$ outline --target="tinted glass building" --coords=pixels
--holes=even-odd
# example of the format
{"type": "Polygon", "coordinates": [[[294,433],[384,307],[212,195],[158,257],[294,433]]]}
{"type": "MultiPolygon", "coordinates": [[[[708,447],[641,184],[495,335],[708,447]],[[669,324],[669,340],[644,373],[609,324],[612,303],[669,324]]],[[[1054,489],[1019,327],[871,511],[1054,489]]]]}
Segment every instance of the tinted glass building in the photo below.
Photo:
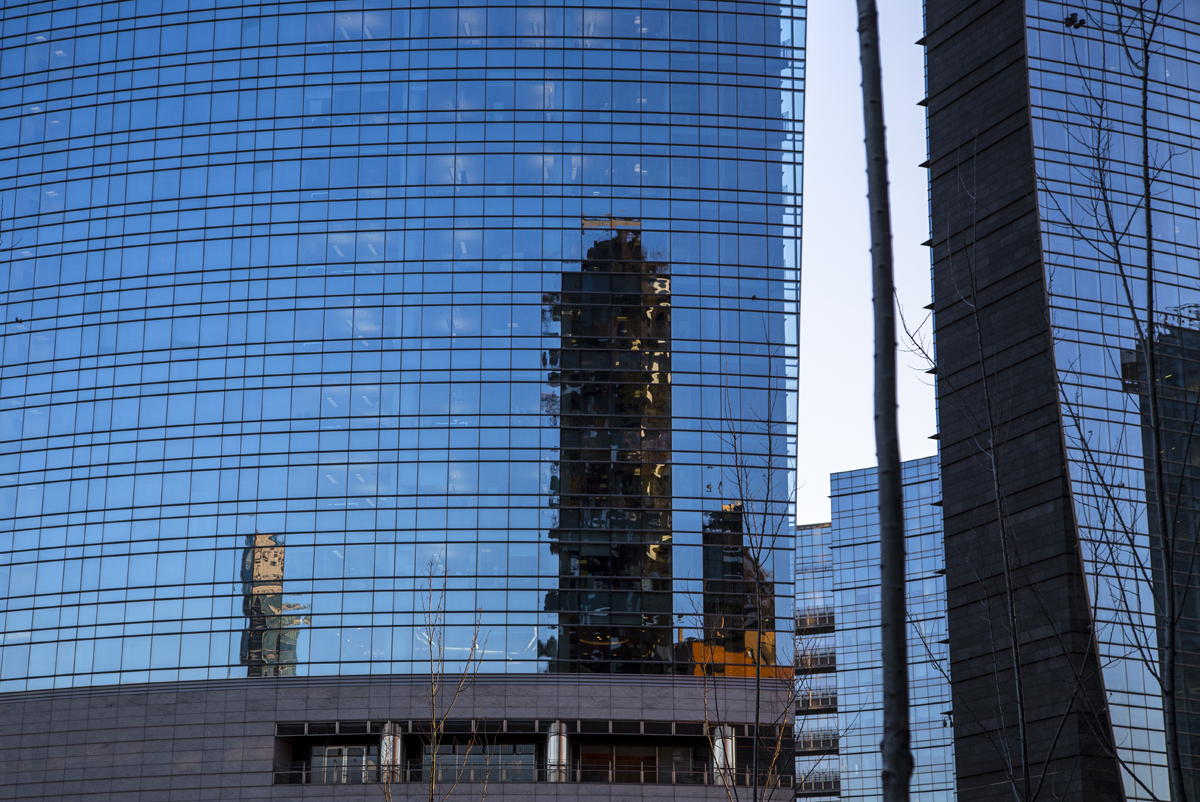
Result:
{"type": "Polygon", "coordinates": [[[239,787],[298,781],[354,782],[374,760],[421,758],[431,648],[455,671],[476,656],[481,679],[455,710],[456,727],[502,733],[517,782],[544,755],[549,731],[569,737],[569,760],[595,763],[598,782],[614,782],[617,763],[673,783],[712,781],[710,726],[726,726],[732,760],[746,747],[754,677],[790,678],[793,552],[788,503],[793,473],[804,3],[713,2],[615,7],[150,1],[5,5],[0,60],[0,253],[5,307],[0,385],[0,701],[15,738],[54,709],[89,743],[121,743],[129,765],[99,755],[47,774],[42,760],[70,761],[51,735],[44,751],[6,740],[2,782],[28,797],[160,788],[239,787]],[[202,707],[230,725],[204,733],[212,767],[149,755],[182,748],[188,714],[202,707]],[[729,680],[720,722],[704,709],[703,676],[729,680]]]}
{"type": "Polygon", "coordinates": [[[829,800],[838,798],[841,785],[841,769],[838,753],[841,730],[838,725],[838,693],[833,582],[832,523],[799,525],[796,535],[796,653],[796,683],[798,691],[796,709],[796,796],[812,800],[829,800]]]}
{"type": "MultiPolygon", "coordinates": [[[[797,564],[798,664],[807,670],[798,676],[802,691],[797,711],[797,789],[808,799],[880,799],[882,794],[879,744],[882,738],[879,572],[878,477],[876,468],[831,474],[832,523],[799,528],[796,551],[811,561],[797,564]]],[[[902,463],[907,554],[911,725],[914,771],[910,790],[916,799],[946,802],[956,799],[952,694],[948,678],[946,600],[938,457],[931,457],[902,463]]]]}
{"type": "Polygon", "coordinates": [[[1200,32],[1200,4],[1003,2],[987,5],[943,0],[926,4],[932,245],[951,665],[959,789],[973,799],[1011,798],[1014,788],[1056,788],[1060,797],[1170,798],[1168,719],[1178,718],[1180,776],[1189,798],[1195,795],[1196,670],[1195,545],[1195,306],[1198,295],[1194,146],[1196,34],[1200,32]],[[1178,623],[1174,639],[1168,639],[1167,620],[1178,623]]]}

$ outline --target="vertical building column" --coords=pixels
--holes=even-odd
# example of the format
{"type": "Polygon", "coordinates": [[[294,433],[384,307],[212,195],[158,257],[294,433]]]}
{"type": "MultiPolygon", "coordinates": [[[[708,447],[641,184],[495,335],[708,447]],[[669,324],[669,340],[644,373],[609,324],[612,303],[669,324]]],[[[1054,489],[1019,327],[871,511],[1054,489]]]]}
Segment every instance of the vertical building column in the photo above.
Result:
{"type": "Polygon", "coordinates": [[[731,784],[735,781],[736,761],[736,742],[732,726],[728,725],[718,725],[712,729],[711,735],[712,753],[712,761],[714,777],[718,782],[727,782],[731,784]]]}
{"type": "Polygon", "coordinates": [[[398,729],[395,723],[389,721],[384,723],[382,730],[379,753],[380,757],[380,776],[379,780],[381,783],[402,782],[406,779],[403,769],[403,749],[402,738],[397,734],[398,729]]]}
{"type": "Polygon", "coordinates": [[[557,721],[550,724],[546,744],[547,772],[547,782],[556,783],[569,782],[569,760],[570,762],[569,742],[565,724],[557,721]]]}

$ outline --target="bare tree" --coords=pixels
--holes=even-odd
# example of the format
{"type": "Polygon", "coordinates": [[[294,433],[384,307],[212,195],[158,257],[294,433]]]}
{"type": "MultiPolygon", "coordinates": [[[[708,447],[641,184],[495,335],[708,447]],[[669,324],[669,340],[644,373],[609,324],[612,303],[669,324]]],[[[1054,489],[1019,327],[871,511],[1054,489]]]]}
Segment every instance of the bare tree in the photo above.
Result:
{"type": "MultiPolygon", "coordinates": [[[[1167,11],[1161,0],[1101,0],[1087,16],[1067,25],[1072,46],[1084,92],[1064,120],[1071,141],[1085,157],[1070,166],[1087,193],[1067,201],[1045,180],[1042,186],[1056,224],[1092,251],[1093,257],[1117,279],[1116,314],[1133,325],[1132,348],[1117,349],[1105,335],[1106,367],[1139,399],[1135,416],[1139,438],[1127,438],[1121,426],[1089,419],[1084,407],[1061,382],[1072,442],[1082,472],[1095,492],[1084,503],[1090,507],[1094,595],[1106,597],[1113,609],[1108,616],[1127,646],[1120,658],[1139,662],[1157,686],[1162,702],[1165,748],[1171,799],[1188,800],[1192,795],[1184,776],[1178,720],[1178,678],[1180,627],[1200,574],[1196,560],[1197,518],[1188,495],[1190,464],[1197,460],[1195,437],[1200,400],[1182,381],[1184,363],[1190,361],[1179,338],[1188,325],[1172,326],[1157,302],[1159,283],[1155,233],[1156,199],[1163,191],[1158,184],[1178,152],[1151,123],[1156,61],[1161,64],[1167,11]],[[1129,470],[1112,465],[1112,454],[1124,454],[1136,442],[1143,454],[1145,490],[1140,499],[1129,470]],[[1110,94],[1124,89],[1110,86],[1111,75],[1130,78],[1136,87],[1137,121],[1131,124],[1110,94]],[[1117,54],[1118,64],[1109,63],[1110,50],[1117,54]],[[1170,351],[1172,364],[1164,364],[1164,353],[1170,351]],[[1098,66],[1088,59],[1097,52],[1098,66]]],[[[1083,375],[1079,365],[1071,365],[1066,372],[1083,375]]]]}
{"type": "MultiPolygon", "coordinates": [[[[722,555],[721,575],[703,577],[703,599],[698,605],[692,597],[692,616],[702,637],[689,643],[694,673],[701,678],[700,690],[705,717],[705,734],[714,757],[734,758],[735,738],[725,729],[728,725],[724,707],[726,692],[749,679],[753,684],[753,721],[750,725],[751,755],[749,771],[745,773],[714,765],[713,777],[724,785],[730,801],[747,798],[740,784],[744,777],[751,802],[781,797],[782,777],[795,767],[783,765],[791,759],[790,743],[797,692],[790,631],[780,640],[775,613],[776,593],[775,558],[791,535],[795,497],[794,476],[781,422],[783,391],[771,378],[765,391],[730,388],[727,368],[721,386],[722,417],[714,431],[722,444],[723,458],[716,486],[708,489],[733,500],[711,513],[705,526],[705,550],[722,555]],[[749,395],[763,393],[761,401],[749,395]]],[[[769,319],[764,315],[762,325],[765,342],[771,341],[769,319]]],[[[779,350],[771,348],[767,359],[772,365],[779,359],[779,350]]]]}
{"type": "Polygon", "coordinates": [[[426,694],[429,716],[424,737],[424,754],[419,769],[411,768],[411,761],[403,761],[395,744],[381,752],[377,784],[387,802],[392,802],[395,784],[410,781],[414,773],[420,777],[428,802],[446,802],[462,781],[475,782],[473,753],[479,752],[484,764],[480,794],[481,802],[486,798],[493,754],[477,720],[471,731],[454,739],[454,744],[467,747],[461,757],[457,753],[449,766],[444,766],[440,747],[447,742],[447,725],[460,701],[470,691],[478,676],[486,649],[487,635],[482,631],[481,611],[476,611],[466,656],[452,656],[447,652],[461,650],[448,645],[446,600],[447,594],[447,577],[441,556],[435,554],[426,565],[425,582],[421,599],[423,621],[417,635],[427,644],[429,673],[426,694]]]}
{"type": "Polygon", "coordinates": [[[875,428],[877,453],[881,566],[881,649],[883,682],[883,708],[882,777],[884,802],[906,802],[908,798],[913,765],[909,719],[906,601],[906,571],[902,484],[897,415],[896,374],[896,349],[892,241],[882,83],[877,10],[874,0],[858,0],[859,31],[870,221],[875,340],[875,428]]]}
{"type": "Polygon", "coordinates": [[[786,528],[794,510],[795,490],[790,483],[780,487],[780,474],[789,475],[784,469],[788,455],[780,453],[779,408],[780,389],[768,385],[764,411],[760,413],[750,410],[752,432],[735,423],[732,393],[726,392],[725,429],[721,436],[732,461],[732,479],[744,531],[743,573],[752,593],[755,645],[747,652],[753,661],[755,698],[751,777],[752,801],[762,799],[759,793],[764,767],[771,778],[777,773],[784,724],[792,719],[795,696],[793,682],[794,671],[791,661],[780,671],[774,628],[774,558],[777,548],[787,536],[786,528]],[[770,725],[774,736],[767,755],[761,754],[764,667],[769,669],[771,680],[787,680],[787,690],[782,705],[772,705],[772,712],[780,710],[770,725]],[[747,442],[753,439],[765,446],[756,458],[747,442]]]}
{"type": "MultiPolygon", "coordinates": [[[[700,692],[704,718],[703,730],[713,761],[709,771],[710,781],[723,787],[730,802],[764,802],[771,800],[791,799],[794,791],[782,779],[793,767],[789,766],[793,715],[798,692],[792,681],[792,666],[755,665],[757,654],[741,662],[734,662],[748,656],[734,653],[707,639],[692,644],[695,674],[700,678],[700,692]],[[756,708],[747,735],[753,739],[752,765],[748,771],[736,767],[736,734],[729,722],[727,696],[730,691],[744,686],[738,680],[751,677],[754,681],[756,708]],[[764,702],[764,691],[769,698],[764,702]]],[[[702,629],[711,615],[697,607],[692,615],[697,627],[702,629]]]]}
{"type": "MultiPolygon", "coordinates": [[[[966,697],[951,680],[948,667],[934,649],[928,633],[913,627],[929,660],[950,687],[958,721],[976,724],[998,758],[1015,802],[1028,802],[1056,795],[1080,779],[1081,765],[1072,766],[1065,777],[1053,768],[1060,739],[1071,715],[1083,711],[1090,734],[1103,752],[1121,762],[1107,726],[1095,723],[1107,720],[1106,710],[1096,706],[1087,690],[1094,688],[1101,668],[1094,638],[1089,638],[1082,652],[1072,647],[1054,606],[1029,571],[1031,561],[1022,548],[1023,534],[1013,521],[1003,479],[1009,469],[1009,439],[1005,423],[1014,416],[1006,403],[1018,390],[1004,384],[994,356],[985,347],[980,295],[977,244],[979,196],[973,168],[979,154],[973,151],[958,162],[956,209],[967,219],[957,240],[951,236],[949,219],[946,233],[946,274],[953,292],[952,301],[962,309],[967,339],[974,348],[972,364],[979,368],[956,381],[939,373],[941,395],[954,400],[953,413],[962,416],[970,432],[966,442],[991,486],[988,501],[999,551],[971,546],[971,553],[956,555],[961,564],[969,567],[978,591],[978,626],[985,635],[994,692],[990,701],[966,697]],[[1047,633],[1060,654],[1061,712],[1049,718],[1053,728],[1050,732],[1031,726],[1026,700],[1026,661],[1021,636],[1032,629],[1047,633]],[[983,567],[999,561],[997,576],[993,577],[983,567]],[[973,166],[964,171],[964,160],[973,166]]],[[[933,353],[920,331],[930,319],[911,329],[900,310],[909,350],[927,363],[930,373],[938,373],[933,353]]],[[[1092,620],[1097,619],[1093,595],[1092,620]]]]}

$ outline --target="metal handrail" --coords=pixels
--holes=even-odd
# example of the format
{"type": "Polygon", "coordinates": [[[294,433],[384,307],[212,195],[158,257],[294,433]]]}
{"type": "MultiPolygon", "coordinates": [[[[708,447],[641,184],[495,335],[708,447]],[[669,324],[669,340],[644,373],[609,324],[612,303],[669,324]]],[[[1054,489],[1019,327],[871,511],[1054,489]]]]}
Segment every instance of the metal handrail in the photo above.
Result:
{"type": "Polygon", "coordinates": [[[833,607],[816,607],[797,611],[795,619],[797,630],[835,626],[835,613],[833,607]]]}
{"type": "MultiPolygon", "coordinates": [[[[553,773],[571,783],[609,783],[687,785],[718,785],[749,786],[753,773],[741,767],[726,773],[718,773],[705,763],[696,763],[689,767],[643,762],[625,765],[612,761],[571,761],[565,769],[553,773]]],[[[427,782],[434,767],[433,761],[418,759],[381,767],[372,762],[365,765],[336,768],[318,766],[315,773],[311,761],[298,761],[278,765],[274,771],[274,784],[375,784],[427,782]]],[[[440,782],[549,782],[546,760],[533,761],[531,756],[495,755],[489,765],[486,755],[440,755],[435,766],[440,782]]],[[[791,788],[794,779],[789,775],[764,775],[760,784],[791,788]]]]}
{"type": "Polygon", "coordinates": [[[797,708],[828,708],[837,706],[838,694],[836,689],[822,689],[807,692],[803,692],[797,696],[797,708]]]}
{"type": "Polygon", "coordinates": [[[819,651],[815,651],[804,652],[796,655],[795,664],[797,670],[810,670],[818,668],[832,668],[836,667],[836,650],[832,649],[824,649],[819,651]]]}
{"type": "Polygon", "coordinates": [[[798,750],[828,749],[837,747],[841,733],[836,729],[823,729],[821,730],[802,730],[797,732],[795,738],[795,745],[798,750]]]}
{"type": "Polygon", "coordinates": [[[840,786],[840,770],[836,769],[829,770],[814,770],[796,778],[796,789],[801,792],[838,790],[840,786]]]}

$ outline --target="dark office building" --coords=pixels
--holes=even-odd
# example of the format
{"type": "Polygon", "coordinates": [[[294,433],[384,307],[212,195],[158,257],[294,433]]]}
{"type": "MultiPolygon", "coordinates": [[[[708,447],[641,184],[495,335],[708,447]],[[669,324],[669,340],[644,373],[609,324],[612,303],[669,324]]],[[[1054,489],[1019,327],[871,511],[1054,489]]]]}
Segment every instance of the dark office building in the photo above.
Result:
{"type": "MultiPolygon", "coordinates": [[[[1163,580],[1163,538],[1153,494],[1153,448],[1147,449],[1149,374],[1135,355],[1149,339],[1160,353],[1160,411],[1166,422],[1166,459],[1167,486],[1190,498],[1193,455],[1186,451],[1185,422],[1194,410],[1195,376],[1187,318],[1200,299],[1193,132],[1200,111],[1191,90],[1200,5],[1100,2],[931,0],[926,7],[931,232],[942,486],[957,787],[964,800],[1007,799],[1037,789],[1067,800],[1170,798],[1161,672],[1163,619],[1153,602],[1163,580]]],[[[1191,733],[1197,696],[1192,601],[1184,612],[1176,693],[1183,773],[1189,799],[1198,793],[1191,733]]],[[[1171,542],[1189,553],[1195,540],[1191,498],[1171,517],[1171,542]]]]}
{"type": "Polygon", "coordinates": [[[0,790],[16,799],[377,798],[428,797],[430,781],[489,798],[727,798],[725,782],[750,782],[755,735],[785,751],[758,772],[779,798],[791,798],[790,730],[776,705],[791,686],[792,530],[757,544],[753,583],[705,574],[710,518],[739,503],[780,521],[793,468],[805,3],[718,2],[705,6],[574,7],[452,4],[66,0],[3,4],[0,29],[0,790]],[[705,599],[753,588],[761,615],[741,613],[724,626],[735,653],[706,647],[705,599]],[[740,464],[772,492],[741,496],[730,478],[740,464]],[[742,438],[736,456],[713,428],[742,438]]]}

